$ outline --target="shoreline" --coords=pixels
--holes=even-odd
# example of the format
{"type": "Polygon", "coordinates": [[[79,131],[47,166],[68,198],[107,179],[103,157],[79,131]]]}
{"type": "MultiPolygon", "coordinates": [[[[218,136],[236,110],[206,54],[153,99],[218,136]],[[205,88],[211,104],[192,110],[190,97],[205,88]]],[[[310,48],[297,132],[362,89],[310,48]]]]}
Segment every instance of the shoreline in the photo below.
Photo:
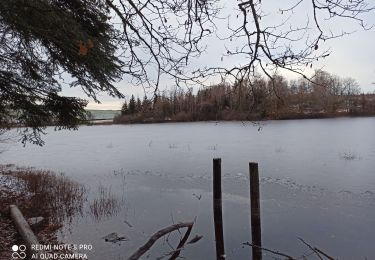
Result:
{"type": "MultiPolygon", "coordinates": [[[[78,126],[108,125],[120,125],[143,124],[150,124],[173,123],[202,122],[246,122],[244,121],[253,122],[280,121],[287,120],[302,120],[323,119],[346,118],[366,118],[375,117],[375,113],[341,113],[337,114],[319,113],[314,114],[307,114],[281,115],[278,117],[264,117],[264,118],[253,116],[249,116],[244,118],[222,119],[216,119],[212,118],[204,120],[188,120],[168,119],[164,119],[145,118],[141,120],[130,119],[126,121],[117,122],[116,118],[112,119],[97,119],[81,122],[78,126]]],[[[15,128],[26,127],[21,125],[8,126],[9,129],[15,128]]],[[[51,124],[52,125],[46,125],[46,127],[52,127],[55,125],[51,124]]]]}
{"type": "Polygon", "coordinates": [[[375,117],[375,113],[341,113],[337,114],[323,113],[315,113],[313,114],[295,114],[281,115],[278,117],[264,117],[266,118],[251,117],[240,119],[236,118],[232,119],[222,119],[192,120],[185,120],[167,119],[161,120],[163,119],[145,118],[143,120],[129,119],[128,121],[116,122],[116,117],[112,120],[107,119],[103,120],[97,119],[80,125],[115,125],[146,124],[151,124],[174,123],[201,122],[242,122],[246,121],[259,122],[275,121],[294,120],[303,120],[324,119],[347,118],[366,118],[375,117]]]}

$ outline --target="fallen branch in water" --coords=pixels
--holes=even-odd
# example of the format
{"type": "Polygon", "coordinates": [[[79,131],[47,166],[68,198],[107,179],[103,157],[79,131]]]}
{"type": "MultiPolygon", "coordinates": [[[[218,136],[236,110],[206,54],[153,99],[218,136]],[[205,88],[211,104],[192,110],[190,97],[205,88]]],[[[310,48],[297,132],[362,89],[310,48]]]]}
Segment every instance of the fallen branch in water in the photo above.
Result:
{"type": "MultiPolygon", "coordinates": [[[[170,260],[174,260],[178,258],[180,252],[185,249],[187,245],[193,244],[197,242],[204,237],[200,235],[196,235],[196,236],[189,241],[190,242],[183,241],[184,239],[180,241],[179,245],[176,250],[174,250],[163,255],[155,259],[160,260],[168,256],[173,255],[168,259],[170,260]],[[185,246],[185,242],[186,244],[185,246]]],[[[185,233],[185,235],[184,238],[186,235],[185,233]]],[[[188,233],[187,231],[186,233],[188,233]]]]}
{"type": "Polygon", "coordinates": [[[323,259],[319,252],[309,244],[302,239],[303,238],[297,238],[308,247],[309,247],[309,249],[313,251],[317,256],[320,260],[324,260],[323,259]]]}
{"type": "Polygon", "coordinates": [[[186,222],[184,223],[179,223],[162,229],[157,232],[151,236],[149,240],[133,254],[127,259],[130,260],[137,260],[150,249],[157,240],[166,235],[181,228],[187,228],[187,230],[183,238],[180,242],[177,248],[173,253],[173,255],[169,258],[171,259],[175,259],[179,256],[180,252],[187,240],[191,232],[194,222],[186,222]]]}
{"type": "Polygon", "coordinates": [[[309,244],[304,240],[301,238],[297,238],[310,249],[311,253],[307,254],[302,255],[304,256],[297,257],[297,258],[278,251],[277,251],[262,247],[260,247],[249,242],[244,242],[243,245],[245,245],[260,249],[264,251],[269,252],[276,255],[280,256],[285,257],[285,259],[289,260],[306,259],[307,259],[307,257],[314,254],[315,255],[321,260],[325,260],[324,259],[322,256],[330,260],[336,260],[336,259],[330,256],[321,250],[316,247],[314,247],[309,244]]]}
{"type": "Polygon", "coordinates": [[[170,258],[171,259],[176,259],[178,257],[186,242],[189,237],[190,234],[193,226],[193,222],[192,221],[192,225],[188,227],[187,231],[186,231],[184,236],[180,241],[177,247],[177,248],[170,258]]]}

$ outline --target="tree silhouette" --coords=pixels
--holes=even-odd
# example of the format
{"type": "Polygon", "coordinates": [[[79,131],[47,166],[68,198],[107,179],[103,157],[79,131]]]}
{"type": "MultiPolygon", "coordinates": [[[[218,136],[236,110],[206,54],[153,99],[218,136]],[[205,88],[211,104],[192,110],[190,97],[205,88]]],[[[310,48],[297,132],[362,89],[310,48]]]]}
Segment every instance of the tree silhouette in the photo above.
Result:
{"type": "Polygon", "coordinates": [[[124,97],[113,85],[113,81],[120,79],[125,71],[122,69],[123,63],[115,53],[117,46],[116,40],[118,32],[108,20],[109,11],[104,3],[89,1],[74,0],[70,1],[55,0],[51,1],[43,0],[13,0],[0,2],[0,125],[3,129],[16,125],[20,125],[28,127],[20,130],[23,134],[22,141],[43,144],[40,135],[45,127],[52,124],[58,129],[75,129],[81,120],[86,118],[85,108],[87,101],[79,98],[62,96],[60,92],[63,86],[80,87],[87,95],[97,101],[96,92],[104,92],[114,97],[124,97]],[[89,49],[84,54],[80,48],[83,41],[89,49]]]}
{"type": "Polygon", "coordinates": [[[136,111],[136,102],[134,96],[135,95],[132,95],[129,101],[129,112],[130,114],[134,114],[136,111]]]}
{"type": "Polygon", "coordinates": [[[127,115],[129,112],[128,105],[126,101],[127,100],[125,100],[122,106],[121,111],[121,115],[127,115]]]}

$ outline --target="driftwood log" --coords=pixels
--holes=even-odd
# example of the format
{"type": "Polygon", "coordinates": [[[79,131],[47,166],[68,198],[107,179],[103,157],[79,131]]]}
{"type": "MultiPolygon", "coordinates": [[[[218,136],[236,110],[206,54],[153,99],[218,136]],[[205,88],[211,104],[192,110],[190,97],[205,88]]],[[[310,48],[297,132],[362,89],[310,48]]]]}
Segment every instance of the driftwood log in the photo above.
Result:
{"type": "MultiPolygon", "coordinates": [[[[37,238],[30,227],[28,223],[19,209],[16,205],[10,205],[10,214],[13,221],[16,227],[16,228],[22,239],[24,244],[25,244],[27,249],[27,253],[29,256],[33,254],[42,253],[44,253],[42,251],[38,252],[37,252],[31,248],[35,245],[38,245],[39,243],[37,238]]],[[[39,256],[33,259],[39,260],[39,256]]]]}

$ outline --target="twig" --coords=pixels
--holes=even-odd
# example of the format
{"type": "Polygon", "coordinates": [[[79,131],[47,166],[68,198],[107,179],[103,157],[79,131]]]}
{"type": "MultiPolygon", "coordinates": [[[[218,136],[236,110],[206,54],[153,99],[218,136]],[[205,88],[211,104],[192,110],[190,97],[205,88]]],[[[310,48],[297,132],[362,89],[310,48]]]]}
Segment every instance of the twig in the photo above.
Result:
{"type": "Polygon", "coordinates": [[[323,259],[320,255],[320,254],[331,260],[335,260],[335,259],[316,247],[313,247],[310,245],[305,241],[301,238],[298,238],[298,239],[310,248],[319,258],[323,260],[323,259]]]}
{"type": "Polygon", "coordinates": [[[297,259],[289,255],[276,251],[262,247],[260,247],[249,242],[244,242],[243,245],[246,245],[260,249],[264,251],[266,251],[274,254],[277,255],[285,257],[289,260],[295,260],[297,259]]]}
{"type": "Polygon", "coordinates": [[[323,260],[323,259],[317,250],[314,248],[309,244],[302,239],[303,238],[298,237],[298,239],[312,250],[319,258],[319,259],[323,260]]]}
{"type": "Polygon", "coordinates": [[[336,260],[334,258],[328,255],[319,249],[315,247],[314,248],[317,252],[318,250],[318,252],[326,257],[331,260],[336,260]]]}
{"type": "Polygon", "coordinates": [[[125,225],[126,223],[130,228],[134,227],[126,220],[124,220],[125,225]]]}

